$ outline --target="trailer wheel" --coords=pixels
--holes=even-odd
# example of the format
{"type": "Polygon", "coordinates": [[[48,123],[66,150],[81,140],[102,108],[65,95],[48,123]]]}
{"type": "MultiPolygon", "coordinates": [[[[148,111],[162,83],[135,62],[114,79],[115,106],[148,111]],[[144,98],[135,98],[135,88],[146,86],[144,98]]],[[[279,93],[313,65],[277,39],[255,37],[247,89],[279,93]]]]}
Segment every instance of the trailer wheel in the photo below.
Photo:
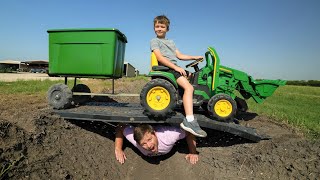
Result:
{"type": "Polygon", "coordinates": [[[227,122],[230,120],[232,120],[236,113],[237,107],[237,105],[234,99],[232,99],[229,95],[225,94],[217,94],[212,97],[211,98],[208,103],[208,110],[214,119],[216,119],[219,121],[223,121],[227,122]]]}
{"type": "Polygon", "coordinates": [[[176,105],[177,101],[177,92],[175,88],[171,83],[166,80],[157,78],[152,80],[145,85],[142,90],[140,94],[140,102],[142,106],[145,110],[144,112],[147,116],[157,118],[165,118],[171,116],[176,105]]]}
{"type": "MultiPolygon", "coordinates": [[[[73,95],[73,100],[75,104],[83,104],[89,101],[90,101],[91,97],[90,95],[73,95]]],[[[87,85],[83,84],[77,84],[77,85],[73,87],[71,91],[74,92],[78,92],[91,93],[90,89],[87,85]]]]}
{"type": "Polygon", "coordinates": [[[61,84],[56,84],[50,87],[47,93],[47,99],[49,103],[49,105],[53,106],[53,108],[58,109],[65,109],[70,107],[71,106],[72,94],[71,90],[69,89],[67,85],[60,83],[61,84]]]}

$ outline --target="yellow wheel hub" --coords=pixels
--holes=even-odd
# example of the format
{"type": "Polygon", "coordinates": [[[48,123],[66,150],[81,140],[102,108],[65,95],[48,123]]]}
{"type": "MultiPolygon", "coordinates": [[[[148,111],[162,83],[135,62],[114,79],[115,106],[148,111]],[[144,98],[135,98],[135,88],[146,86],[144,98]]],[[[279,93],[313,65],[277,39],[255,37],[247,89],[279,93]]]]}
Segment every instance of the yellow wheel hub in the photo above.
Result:
{"type": "Polygon", "coordinates": [[[148,91],[146,99],[147,101],[148,106],[155,110],[162,110],[166,108],[167,108],[170,103],[170,95],[166,88],[159,86],[155,86],[157,87],[154,87],[148,91]]]}
{"type": "Polygon", "coordinates": [[[221,117],[225,117],[229,116],[232,112],[232,105],[230,101],[224,99],[217,101],[217,102],[214,107],[214,111],[217,112],[215,113],[221,117]]]}

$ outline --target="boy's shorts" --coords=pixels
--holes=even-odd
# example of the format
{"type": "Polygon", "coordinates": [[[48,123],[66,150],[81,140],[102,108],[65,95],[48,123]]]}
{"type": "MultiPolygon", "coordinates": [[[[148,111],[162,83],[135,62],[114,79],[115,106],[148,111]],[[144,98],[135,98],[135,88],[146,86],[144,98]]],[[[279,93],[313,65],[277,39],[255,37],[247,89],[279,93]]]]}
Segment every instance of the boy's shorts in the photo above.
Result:
{"type": "MultiPolygon", "coordinates": [[[[172,69],[170,69],[166,72],[172,73],[176,79],[177,79],[182,76],[184,75],[182,75],[178,72],[172,69]]],[[[188,78],[189,75],[189,71],[187,71],[185,70],[188,78]]]]}

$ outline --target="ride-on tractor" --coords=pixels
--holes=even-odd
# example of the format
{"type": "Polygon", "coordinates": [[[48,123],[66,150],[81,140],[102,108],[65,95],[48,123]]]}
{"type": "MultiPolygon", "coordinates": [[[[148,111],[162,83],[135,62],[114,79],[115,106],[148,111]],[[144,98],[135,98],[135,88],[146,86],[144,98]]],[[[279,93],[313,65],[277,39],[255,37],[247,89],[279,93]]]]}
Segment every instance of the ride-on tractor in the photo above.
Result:
{"type": "MultiPolygon", "coordinates": [[[[152,57],[152,69],[149,74],[151,81],[146,84],[139,94],[118,94],[114,92],[114,80],[122,77],[123,73],[125,46],[127,42],[126,36],[117,29],[109,28],[101,28],[97,29],[56,29],[48,30],[49,36],[49,76],[65,77],[65,82],[52,85],[48,91],[47,97],[49,104],[53,107],[55,112],[65,119],[97,121],[108,123],[171,123],[179,124],[183,118],[182,112],[176,111],[183,104],[182,100],[183,90],[179,88],[173,75],[167,71],[167,67],[159,66],[154,54],[152,57]],[[91,92],[90,88],[84,84],[77,84],[77,78],[112,79],[112,93],[106,93],[100,94],[91,92]],[[86,102],[90,100],[92,96],[106,96],[110,97],[119,96],[133,96],[140,97],[140,104],[128,103],[108,103],[103,106],[96,106],[86,102]],[[74,78],[74,87],[70,89],[67,84],[70,77],[74,78]],[[82,104],[86,106],[82,108],[68,108],[75,107],[82,104]]],[[[264,99],[272,95],[275,90],[281,85],[285,85],[285,81],[279,80],[255,80],[250,76],[243,72],[220,65],[220,60],[215,50],[211,46],[205,54],[205,66],[200,69],[198,65],[201,61],[195,61],[187,65],[187,67],[193,67],[195,71],[189,78],[190,83],[194,86],[194,108],[202,108],[211,114],[211,116],[200,114],[196,114],[200,126],[227,132],[255,141],[258,141],[267,138],[256,133],[254,129],[246,127],[233,123],[225,123],[233,120],[233,118],[238,111],[246,111],[248,108],[245,99],[252,97],[257,103],[261,103],[264,99]]]]}
{"type": "MultiPolygon", "coordinates": [[[[258,103],[262,103],[264,99],[272,95],[275,90],[281,85],[285,85],[286,82],[282,80],[255,80],[244,72],[220,65],[220,60],[214,48],[209,47],[207,52],[205,54],[206,65],[200,69],[198,65],[202,60],[195,61],[187,65],[186,68],[193,67],[195,71],[189,79],[194,88],[193,104],[195,108],[201,107],[208,112],[209,112],[213,119],[221,121],[228,121],[233,119],[237,112],[242,111],[247,111],[248,107],[245,100],[251,97],[258,103]],[[239,97],[240,93],[243,98],[239,97]],[[235,94],[237,90],[239,94],[235,94]]],[[[176,106],[182,105],[182,100],[183,90],[178,86],[175,78],[172,73],[166,72],[170,68],[163,66],[159,66],[155,55],[152,52],[151,59],[151,65],[152,69],[149,74],[153,79],[145,85],[140,94],[141,105],[145,108],[146,115],[156,118],[165,118],[172,115],[176,106]]]]}

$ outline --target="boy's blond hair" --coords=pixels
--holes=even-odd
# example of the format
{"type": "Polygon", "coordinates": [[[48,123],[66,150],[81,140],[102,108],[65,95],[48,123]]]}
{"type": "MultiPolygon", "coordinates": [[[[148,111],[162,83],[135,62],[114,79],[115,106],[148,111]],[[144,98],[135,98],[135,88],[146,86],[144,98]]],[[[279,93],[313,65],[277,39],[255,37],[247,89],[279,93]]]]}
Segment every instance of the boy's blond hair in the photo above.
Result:
{"type": "Polygon", "coordinates": [[[167,26],[167,30],[169,30],[170,22],[170,21],[165,15],[161,15],[154,18],[154,27],[156,23],[166,24],[165,25],[167,26]]]}

